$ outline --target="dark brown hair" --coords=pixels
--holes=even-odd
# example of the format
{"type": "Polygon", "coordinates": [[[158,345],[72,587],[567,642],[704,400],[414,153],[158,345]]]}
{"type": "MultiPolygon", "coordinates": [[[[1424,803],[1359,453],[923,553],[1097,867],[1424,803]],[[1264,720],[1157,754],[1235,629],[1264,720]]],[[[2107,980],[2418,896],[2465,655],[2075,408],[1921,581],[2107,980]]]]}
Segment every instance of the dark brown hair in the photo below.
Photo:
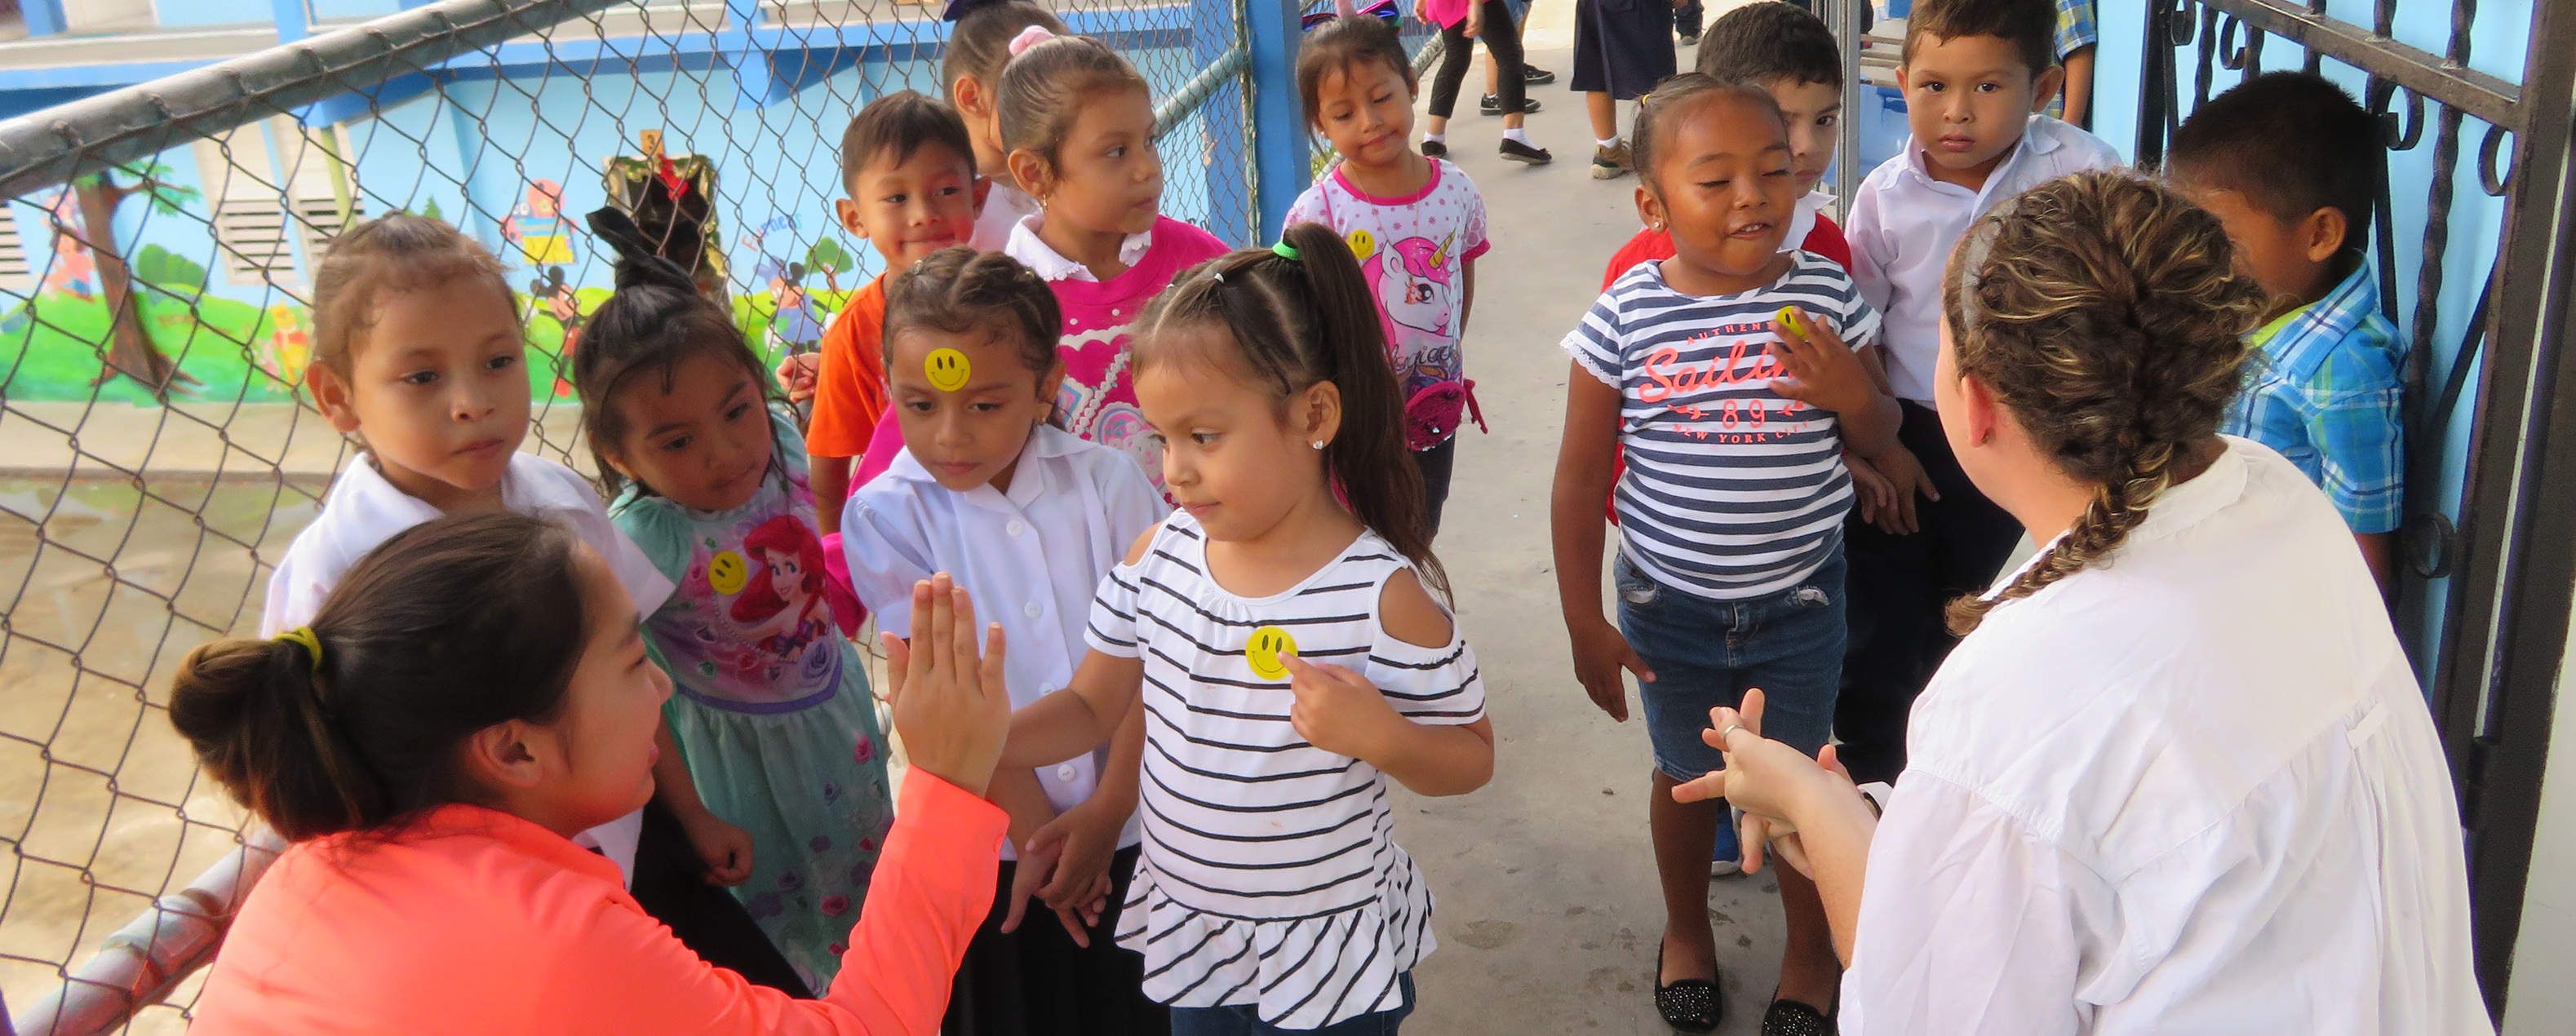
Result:
{"type": "Polygon", "coordinates": [[[2233,249],[2217,219],[2169,189],[2132,174],[2093,170],[2044,184],[1998,206],[1963,235],[1944,278],[1943,305],[1959,374],[1985,384],[2064,475],[2093,489],[2083,517],[1992,599],[1971,596],[1949,605],[1951,631],[1964,636],[1997,602],[2022,598],[2106,558],[2146,516],[2151,505],[2212,441],[2226,407],[2239,390],[2244,341],[2265,303],[2260,287],[2236,268],[2233,249]]]}
{"type": "Polygon", "coordinates": [[[1918,0],[1908,20],[1900,60],[1910,66],[1918,37],[1928,35],[1944,41],[1980,36],[1996,36],[2011,45],[2034,79],[2058,63],[2055,47],[2056,11],[2050,0],[1918,0]]]}
{"type": "Polygon", "coordinates": [[[958,19],[949,31],[940,68],[943,95],[951,105],[956,103],[955,83],[962,78],[973,78],[989,91],[995,89],[1004,66],[1010,59],[1008,44],[1025,29],[1036,25],[1061,36],[1068,32],[1064,24],[1045,8],[1020,0],[979,5],[958,19]]]}
{"type": "Polygon", "coordinates": [[[314,272],[313,317],[313,361],[345,379],[349,377],[355,344],[374,323],[377,301],[383,292],[425,289],[461,276],[484,279],[510,308],[515,322],[520,317],[500,260],[478,242],[438,219],[397,212],[352,226],[332,239],[314,272]]]}
{"type": "Polygon", "coordinates": [[[1797,85],[1820,83],[1843,84],[1840,48],[1826,23],[1806,9],[1783,2],[1755,2],[1736,8],[1708,24],[1698,46],[1694,69],[1701,74],[1765,86],[1781,79],[1797,85]]]}
{"type": "MultiPolygon", "coordinates": [[[[593,234],[616,250],[614,293],[592,313],[574,357],[572,380],[581,402],[583,427],[597,461],[598,476],[607,496],[615,497],[627,483],[610,459],[624,450],[629,429],[617,396],[646,373],[659,376],[659,392],[671,392],[679,365],[702,354],[738,364],[766,404],[771,377],[725,308],[696,292],[694,278],[672,262],[653,253],[651,243],[625,212],[605,207],[587,217],[593,234]]],[[[774,444],[769,474],[784,477],[784,456],[774,444]]],[[[635,483],[642,492],[653,493],[653,487],[635,483]]]]}
{"type": "Polygon", "coordinates": [[[1418,90],[1418,78],[1394,27],[1385,20],[1368,14],[1337,17],[1306,33],[1300,45],[1294,73],[1308,126],[1320,125],[1321,109],[1320,91],[1322,79],[1331,71],[1342,71],[1346,77],[1370,62],[1378,63],[1397,73],[1410,90],[1418,90]]]}
{"type": "Polygon", "coordinates": [[[513,719],[544,723],[556,718],[587,641],[590,614],[575,576],[571,535],[552,523],[506,511],[442,517],[398,533],[360,559],[333,589],[308,628],[322,645],[318,662],[307,648],[287,640],[229,639],[201,645],[187,656],[174,679],[169,708],[171,723],[191,743],[202,767],[234,797],[291,842],[343,832],[389,833],[410,819],[465,795],[456,767],[459,743],[475,732],[513,719]]]}
{"type": "Polygon", "coordinates": [[[1671,132],[1673,121],[1720,100],[1739,100],[1755,106],[1780,125],[1785,145],[1787,126],[1776,99],[1767,91],[1748,82],[1718,79],[1698,72],[1678,74],[1661,81],[1641,103],[1633,128],[1632,152],[1633,166],[1649,189],[1661,191],[1654,163],[1671,132]]]}
{"type": "Polygon", "coordinates": [[[1001,144],[1006,153],[1027,149],[1044,161],[1051,173],[1059,167],[1059,153],[1065,136],[1070,132],[1081,102],[1094,95],[1132,90],[1150,92],[1146,82],[1127,61],[1101,41],[1085,36],[1059,35],[1030,46],[1004,64],[996,90],[1001,144]]]}
{"type": "Polygon", "coordinates": [[[2313,73],[2278,71],[2257,76],[2200,105],[2175,132],[2168,150],[2167,168],[2178,179],[2194,185],[2235,191],[2283,223],[2295,223],[2324,208],[2336,208],[2346,220],[2344,247],[2366,240],[2386,153],[2378,121],[2339,86],[2313,73]]]}
{"type": "Polygon", "coordinates": [[[1341,236],[1327,226],[1309,222],[1288,226],[1281,240],[1300,255],[1291,260],[1268,248],[1238,250],[1191,268],[1148,307],[1136,347],[1136,367],[1188,357],[1242,373],[1282,402],[1316,384],[1331,381],[1340,395],[1341,419],[1338,430],[1323,452],[1326,474],[1356,517],[1414,563],[1425,585],[1445,600],[1450,589],[1443,569],[1433,554],[1425,489],[1405,439],[1405,402],[1391,364],[1379,314],[1358,263],[1341,236]],[[1231,344],[1220,356],[1188,356],[1185,351],[1203,350],[1221,338],[1231,344]]]}
{"type": "Polygon", "coordinates": [[[841,144],[840,159],[845,191],[855,199],[858,192],[858,178],[868,164],[889,153],[895,166],[907,161],[924,145],[944,146],[964,163],[970,177],[977,171],[973,142],[960,115],[950,105],[908,89],[880,96],[863,107],[846,128],[841,144]]]}
{"type": "Polygon", "coordinates": [[[1042,377],[1057,361],[1057,343],[1062,324],[1061,307],[1046,282],[1023,264],[1001,252],[980,253],[968,245],[949,247],[917,262],[888,280],[883,352],[890,371],[894,351],[890,344],[904,330],[925,329],[950,334],[981,332],[1016,342],[1020,361],[1042,377]]]}

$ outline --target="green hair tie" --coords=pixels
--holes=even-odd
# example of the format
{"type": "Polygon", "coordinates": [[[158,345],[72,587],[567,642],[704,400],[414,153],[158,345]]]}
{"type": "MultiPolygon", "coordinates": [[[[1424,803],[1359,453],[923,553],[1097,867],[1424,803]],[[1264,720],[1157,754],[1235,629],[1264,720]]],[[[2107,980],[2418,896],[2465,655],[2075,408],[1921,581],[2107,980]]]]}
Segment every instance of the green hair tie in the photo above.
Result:
{"type": "Polygon", "coordinates": [[[318,635],[308,626],[300,626],[277,635],[273,640],[296,644],[302,647],[309,656],[313,673],[318,676],[323,664],[323,647],[318,635]]]}
{"type": "Polygon", "coordinates": [[[1280,257],[1291,261],[1301,261],[1301,255],[1300,250],[1283,240],[1274,243],[1271,250],[1280,257]]]}

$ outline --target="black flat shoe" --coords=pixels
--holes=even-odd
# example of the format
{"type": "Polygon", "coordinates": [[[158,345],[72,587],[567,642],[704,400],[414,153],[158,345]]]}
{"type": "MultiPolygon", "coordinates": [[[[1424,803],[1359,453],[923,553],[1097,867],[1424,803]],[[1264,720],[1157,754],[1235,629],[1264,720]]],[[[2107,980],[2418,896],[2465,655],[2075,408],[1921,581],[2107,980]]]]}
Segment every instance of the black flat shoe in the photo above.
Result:
{"type": "Polygon", "coordinates": [[[1503,159],[1534,165],[1544,165],[1552,162],[1552,155],[1548,150],[1524,144],[1506,137],[1500,144],[1499,153],[1503,159]]]}
{"type": "Polygon", "coordinates": [[[1555,82],[1557,77],[1555,72],[1525,65],[1524,74],[1524,82],[1528,85],[1541,85],[1555,82]]]}
{"type": "Polygon", "coordinates": [[[1761,1036],[1838,1036],[1838,1027],[1827,1014],[1808,1004],[1794,1000],[1775,999],[1768,1005],[1761,1027],[1761,1036]]]}
{"type": "Polygon", "coordinates": [[[1662,945],[1659,941],[1654,998],[1659,1014],[1668,1025],[1681,1032],[1714,1032],[1722,1015],[1722,995],[1715,981],[1704,979],[1686,979],[1667,984],[1662,981],[1662,945]]]}
{"type": "Polygon", "coordinates": [[[1424,140],[1419,151],[1426,157],[1444,157],[1447,153],[1446,143],[1442,141],[1424,140]]]}
{"type": "MultiPolygon", "coordinates": [[[[1498,95],[1489,94],[1481,96],[1478,109],[1483,116],[1499,116],[1504,114],[1498,95]]],[[[1534,114],[1541,110],[1541,103],[1533,98],[1525,98],[1522,108],[1523,114],[1534,114]]]]}

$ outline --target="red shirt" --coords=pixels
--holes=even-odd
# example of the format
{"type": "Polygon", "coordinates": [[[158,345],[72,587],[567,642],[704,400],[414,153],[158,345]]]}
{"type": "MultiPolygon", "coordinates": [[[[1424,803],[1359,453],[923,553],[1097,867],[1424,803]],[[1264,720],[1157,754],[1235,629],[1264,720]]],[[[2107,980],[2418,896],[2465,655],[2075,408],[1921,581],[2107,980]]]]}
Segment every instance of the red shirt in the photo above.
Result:
{"type": "MultiPolygon", "coordinates": [[[[1640,230],[1611,259],[1601,284],[1605,292],[1616,279],[1640,262],[1670,258],[1676,254],[1668,233],[1651,230],[1640,230]]],[[[1849,271],[1852,261],[1849,245],[1838,225],[1828,217],[1818,212],[1813,228],[1799,246],[1803,250],[1823,256],[1849,271]]]]}
{"type": "Polygon", "coordinates": [[[888,408],[888,393],[881,341],[887,301],[884,292],[885,278],[882,274],[852,296],[827,329],[820,344],[820,362],[810,423],[805,436],[809,455],[821,457],[856,457],[864,454],[876,425],[888,408]]]}

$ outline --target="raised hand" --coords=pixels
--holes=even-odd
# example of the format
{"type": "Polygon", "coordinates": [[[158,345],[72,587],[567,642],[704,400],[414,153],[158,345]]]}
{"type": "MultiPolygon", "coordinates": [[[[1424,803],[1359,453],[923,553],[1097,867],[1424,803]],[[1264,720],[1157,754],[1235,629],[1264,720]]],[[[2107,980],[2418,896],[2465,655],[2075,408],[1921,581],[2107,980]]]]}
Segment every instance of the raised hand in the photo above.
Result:
{"type": "Polygon", "coordinates": [[[1796,307],[1784,307],[1770,324],[1778,339],[1769,347],[1783,375],[1774,379],[1773,389],[1779,395],[1840,414],[1853,413],[1874,405],[1879,393],[1858,355],[1827,325],[1796,307]]]}
{"type": "Polygon", "coordinates": [[[889,693],[895,724],[913,765],[979,797],[984,796],[1008,732],[1011,709],[1003,678],[1004,634],[998,622],[989,627],[980,659],[976,647],[976,622],[970,595],[943,572],[915,584],[910,642],[885,631],[880,635],[888,654],[889,693]]]}

